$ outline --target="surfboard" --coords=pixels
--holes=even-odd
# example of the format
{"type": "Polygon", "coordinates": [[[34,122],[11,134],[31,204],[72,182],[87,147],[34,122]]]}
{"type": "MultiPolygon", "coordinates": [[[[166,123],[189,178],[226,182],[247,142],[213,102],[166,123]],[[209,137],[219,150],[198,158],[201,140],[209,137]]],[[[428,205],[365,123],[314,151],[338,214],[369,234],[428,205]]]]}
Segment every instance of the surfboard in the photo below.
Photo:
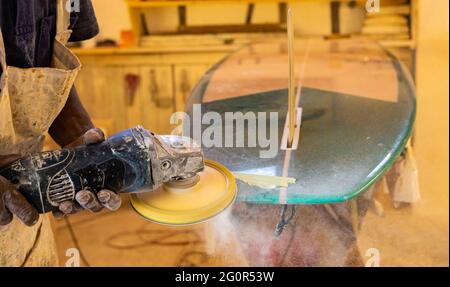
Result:
{"type": "MultiPolygon", "coordinates": [[[[314,204],[340,202],[348,200],[365,191],[388,170],[403,150],[411,135],[414,123],[416,110],[415,90],[410,74],[396,58],[374,42],[362,39],[311,39],[295,40],[296,86],[298,107],[302,108],[302,120],[298,138],[298,147],[294,150],[283,149],[281,144],[288,107],[288,58],[286,41],[276,40],[248,45],[230,55],[210,69],[200,80],[187,103],[186,113],[193,118],[194,104],[201,104],[201,113],[216,112],[224,119],[227,112],[278,113],[277,156],[270,158],[261,158],[261,147],[229,147],[223,146],[203,147],[206,158],[220,162],[233,172],[292,177],[297,181],[286,188],[262,188],[238,181],[238,201],[266,204],[314,204]]],[[[222,137],[231,137],[225,132],[227,124],[222,120],[222,137]]],[[[241,127],[234,126],[235,130],[256,128],[245,124],[241,127]]],[[[202,125],[202,130],[207,129],[208,125],[202,125]]]]}

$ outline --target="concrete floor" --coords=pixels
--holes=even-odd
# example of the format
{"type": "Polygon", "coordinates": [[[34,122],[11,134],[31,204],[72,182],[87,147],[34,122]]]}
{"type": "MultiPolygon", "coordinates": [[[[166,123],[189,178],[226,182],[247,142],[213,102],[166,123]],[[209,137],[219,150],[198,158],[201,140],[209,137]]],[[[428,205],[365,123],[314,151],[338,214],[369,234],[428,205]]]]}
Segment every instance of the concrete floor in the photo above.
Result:
{"type": "MultiPolygon", "coordinates": [[[[146,221],[135,213],[130,207],[125,196],[124,205],[117,213],[103,212],[99,214],[85,213],[73,216],[69,220],[85,259],[81,261],[81,266],[245,266],[249,265],[238,241],[228,229],[225,241],[214,233],[214,222],[186,227],[170,227],[159,225],[146,221]]],[[[442,202],[438,204],[432,193],[428,194],[424,193],[420,203],[395,209],[387,195],[381,193],[378,199],[384,206],[384,216],[380,217],[369,211],[363,222],[358,238],[358,247],[364,262],[369,259],[369,251],[376,247],[380,255],[380,266],[448,266],[448,203],[442,202]]],[[[68,258],[65,254],[68,248],[77,247],[70,233],[65,221],[55,221],[55,233],[61,265],[64,266],[68,258]]],[[[216,221],[216,227],[222,224],[216,221]]],[[[329,249],[330,254],[334,251],[329,249]]]]}
{"type": "MultiPolygon", "coordinates": [[[[231,240],[223,244],[218,244],[216,240],[207,242],[204,238],[211,238],[211,227],[208,223],[185,227],[169,227],[148,222],[135,213],[130,206],[127,197],[123,196],[124,203],[120,210],[114,213],[104,211],[99,214],[94,214],[87,212],[70,217],[69,221],[85,259],[81,261],[81,266],[222,266],[248,266],[246,261],[235,241],[231,240]]],[[[66,220],[57,221],[53,220],[55,234],[61,266],[65,265],[67,260],[66,253],[67,248],[77,248],[70,234],[66,220]]]]}

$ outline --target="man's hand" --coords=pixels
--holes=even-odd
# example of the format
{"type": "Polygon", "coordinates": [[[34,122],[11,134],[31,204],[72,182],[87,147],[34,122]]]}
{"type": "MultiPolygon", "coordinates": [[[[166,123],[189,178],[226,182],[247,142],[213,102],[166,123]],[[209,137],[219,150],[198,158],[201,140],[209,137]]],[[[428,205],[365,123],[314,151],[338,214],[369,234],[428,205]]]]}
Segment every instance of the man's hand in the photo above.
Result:
{"type": "MultiPolygon", "coordinates": [[[[61,218],[65,215],[74,214],[85,209],[89,209],[93,212],[98,212],[105,208],[114,211],[120,207],[121,203],[121,199],[119,195],[112,191],[108,190],[101,190],[96,195],[92,192],[88,190],[82,190],[77,193],[75,197],[75,201],[68,201],[62,202],[59,206],[59,211],[54,211],[53,214],[56,218],[61,218]]],[[[105,140],[103,132],[99,129],[90,129],[83,135],[65,147],[73,147],[86,144],[86,145],[99,143],[105,140]]]]}
{"type": "MultiPolygon", "coordinates": [[[[38,212],[25,198],[21,193],[17,191],[15,187],[6,179],[0,175],[0,226],[9,224],[13,219],[13,215],[17,216],[25,225],[31,226],[37,223],[39,218],[38,212]]],[[[5,166],[11,163],[20,158],[20,155],[8,155],[6,156],[0,156],[0,167],[5,166]]]]}

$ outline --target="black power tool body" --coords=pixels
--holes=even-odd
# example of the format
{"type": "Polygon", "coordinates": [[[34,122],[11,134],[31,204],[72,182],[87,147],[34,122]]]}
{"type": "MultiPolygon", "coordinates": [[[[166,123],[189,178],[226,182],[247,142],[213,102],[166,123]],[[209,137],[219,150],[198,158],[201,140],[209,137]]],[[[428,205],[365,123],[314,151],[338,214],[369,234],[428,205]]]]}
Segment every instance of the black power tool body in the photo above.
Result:
{"type": "Polygon", "coordinates": [[[150,132],[139,126],[124,131],[114,135],[102,143],[33,154],[16,161],[0,170],[0,175],[10,180],[35,208],[41,213],[57,210],[60,203],[69,200],[74,200],[76,193],[86,189],[96,193],[103,189],[108,189],[117,192],[153,191],[165,183],[193,177],[204,168],[203,155],[199,146],[186,137],[174,136],[160,136],[150,132]]]}

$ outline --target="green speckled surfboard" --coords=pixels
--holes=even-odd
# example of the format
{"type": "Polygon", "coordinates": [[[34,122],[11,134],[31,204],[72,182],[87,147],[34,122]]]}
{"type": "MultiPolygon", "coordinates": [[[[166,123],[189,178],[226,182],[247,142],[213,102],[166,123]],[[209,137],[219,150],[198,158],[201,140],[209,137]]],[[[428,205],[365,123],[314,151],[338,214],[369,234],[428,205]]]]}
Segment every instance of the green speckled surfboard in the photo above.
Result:
{"type": "Polygon", "coordinates": [[[278,112],[278,154],[273,158],[260,158],[260,147],[204,147],[205,157],[220,162],[234,172],[294,177],[297,182],[286,188],[263,189],[238,181],[238,200],[252,203],[293,204],[307,204],[339,202],[348,200],[366,190],[388,169],[403,150],[411,134],[415,116],[416,103],[414,87],[409,74],[398,61],[375,43],[363,40],[347,39],[332,40],[308,39],[295,42],[297,94],[299,105],[303,110],[298,146],[296,150],[288,151],[281,149],[281,139],[286,120],[288,97],[287,89],[288,79],[287,46],[282,42],[258,43],[242,48],[212,68],[199,82],[187,104],[187,113],[193,115],[192,105],[201,103],[202,114],[212,110],[223,116],[227,112],[278,112]]]}

